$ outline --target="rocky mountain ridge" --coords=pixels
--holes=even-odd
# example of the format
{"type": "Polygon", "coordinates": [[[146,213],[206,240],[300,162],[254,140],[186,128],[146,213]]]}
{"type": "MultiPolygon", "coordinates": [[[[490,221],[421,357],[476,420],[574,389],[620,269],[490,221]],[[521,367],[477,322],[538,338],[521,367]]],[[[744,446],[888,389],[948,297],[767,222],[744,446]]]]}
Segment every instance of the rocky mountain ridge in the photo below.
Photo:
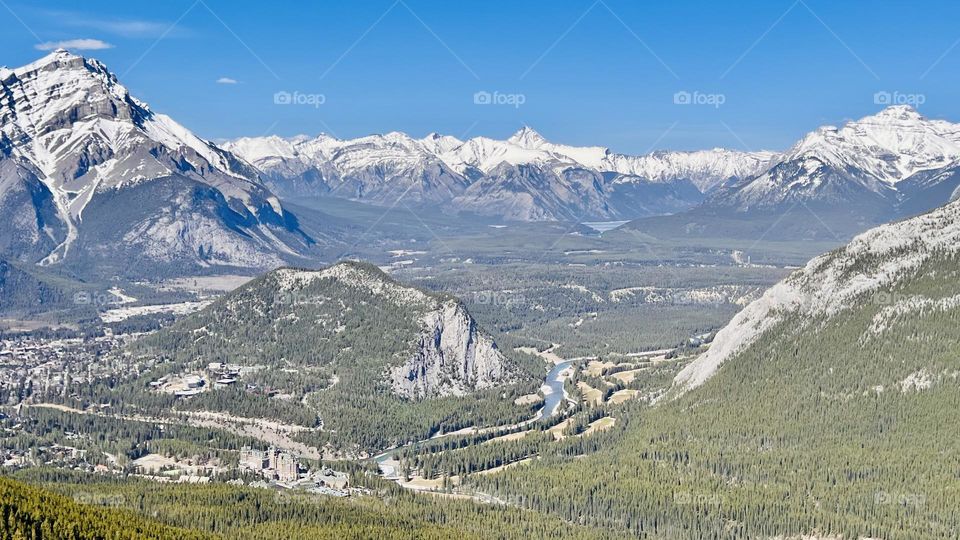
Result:
{"type": "Polygon", "coordinates": [[[551,143],[527,126],[506,140],[477,137],[464,141],[434,133],[419,139],[397,132],[343,141],[330,136],[281,138],[276,136],[236,139],[223,146],[263,170],[273,189],[287,194],[336,196],[389,205],[400,196],[411,203],[440,204],[449,212],[467,212],[523,221],[570,220],[582,216],[592,219],[621,219],[674,212],[696,205],[711,189],[759,170],[775,155],[769,152],[738,152],[718,149],[701,152],[658,152],[644,156],[619,155],[604,147],[577,147],[551,143]]]}
{"type": "Polygon", "coordinates": [[[955,201],[928,213],[911,219],[880,226],[859,235],[844,247],[815,258],[745,307],[728,325],[718,332],[709,349],[679,373],[673,383],[680,393],[699,386],[712,377],[721,366],[758,340],[768,331],[788,318],[795,317],[809,325],[820,325],[841,314],[868,306],[880,307],[859,339],[869,339],[872,333],[878,335],[897,319],[923,312],[952,309],[960,305],[960,296],[949,293],[949,287],[932,296],[896,293],[903,283],[937,273],[925,267],[930,261],[955,257],[960,251],[960,201],[955,201]]]}

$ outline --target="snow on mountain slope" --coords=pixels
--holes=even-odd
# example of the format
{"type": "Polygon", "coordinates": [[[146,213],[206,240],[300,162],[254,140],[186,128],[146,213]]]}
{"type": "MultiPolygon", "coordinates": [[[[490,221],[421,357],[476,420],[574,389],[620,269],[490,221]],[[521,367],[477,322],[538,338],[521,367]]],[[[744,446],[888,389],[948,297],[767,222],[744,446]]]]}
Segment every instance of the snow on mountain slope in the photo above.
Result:
{"type": "Polygon", "coordinates": [[[245,138],[226,143],[225,147],[263,170],[273,189],[291,195],[328,194],[377,203],[394,203],[400,194],[412,202],[451,203],[454,211],[467,211],[511,219],[534,220],[570,219],[581,214],[594,219],[627,218],[670,213],[691,207],[702,199],[702,193],[718,185],[757,172],[774,155],[768,152],[748,153],[720,150],[697,152],[660,152],[644,156],[618,155],[603,147],[578,147],[551,143],[527,126],[506,140],[477,137],[464,141],[434,133],[420,140],[398,132],[343,141],[324,135],[313,139],[303,136],[287,139],[277,137],[245,138]],[[653,190],[651,184],[670,184],[674,188],[653,190]],[[586,175],[592,177],[584,187],[576,187],[586,175]],[[688,186],[696,186],[697,193],[692,193],[688,186]]]}
{"type": "Polygon", "coordinates": [[[419,141],[428,151],[436,155],[442,154],[462,145],[464,142],[455,137],[447,135],[443,135],[436,133],[431,133],[419,141]]]}
{"type": "MultiPolygon", "coordinates": [[[[712,206],[733,208],[739,211],[762,208],[771,209],[798,202],[843,206],[865,198],[889,219],[894,216],[894,207],[903,203],[910,195],[900,191],[899,185],[914,176],[957,165],[960,160],[960,125],[940,120],[928,120],[908,106],[892,106],[874,115],[848,123],[841,127],[825,126],[807,135],[773,164],[766,172],[743,180],[717,192],[707,203],[712,206]]],[[[926,209],[947,202],[942,199],[926,209]]]]}
{"type": "Polygon", "coordinates": [[[438,153],[461,144],[457,139],[433,134],[424,139],[414,139],[405,134],[394,132],[383,135],[374,135],[351,140],[340,140],[326,135],[310,138],[302,136],[286,140],[278,137],[244,138],[224,144],[225,148],[239,155],[262,170],[270,181],[273,188],[289,195],[322,194],[333,192],[339,196],[378,203],[394,203],[401,194],[409,201],[432,202],[445,201],[463,192],[470,181],[451,169],[437,157],[438,153]]]}
{"type": "MultiPolygon", "coordinates": [[[[279,253],[294,253],[307,239],[297,229],[295,218],[284,211],[278,199],[260,183],[256,171],[233,155],[200,138],[165,115],[156,113],[132,96],[104,64],[59,50],[23,67],[4,71],[0,80],[0,160],[16,163],[20,178],[33,174],[42,184],[43,195],[57,211],[49,219],[59,243],[42,258],[42,264],[60,264],[79,243],[103,254],[103,244],[117,240],[90,237],[91,222],[119,217],[89,213],[92,202],[105,198],[132,197],[132,191],[155,190],[154,182],[181,179],[170,186],[177,198],[139,203],[139,215],[126,215],[133,222],[114,221],[112,225],[147,235],[133,238],[143,251],[167,258],[193,258],[205,251],[215,256],[197,264],[217,263],[262,266],[280,264],[279,253]],[[197,205],[190,212],[179,211],[192,204],[197,205]],[[163,217],[178,213],[176,221],[163,217]],[[277,234],[290,236],[281,241],[277,234]]],[[[15,257],[31,259],[33,253],[12,253],[15,257]]],[[[132,208],[122,208],[124,215],[132,208]]]]}
{"type": "Polygon", "coordinates": [[[19,254],[18,258],[33,261],[40,260],[66,241],[69,230],[66,223],[60,217],[60,212],[53,194],[39,178],[42,174],[38,169],[25,160],[15,157],[0,157],[0,213],[7,225],[0,236],[0,252],[10,255],[19,254]]]}
{"type": "Polygon", "coordinates": [[[606,192],[602,184],[602,177],[592,170],[572,167],[558,170],[534,164],[514,165],[502,162],[470,186],[466,192],[452,201],[454,206],[461,211],[519,221],[574,221],[587,219],[612,219],[617,215],[608,205],[606,192]]]}
{"type": "Polygon", "coordinates": [[[541,135],[529,127],[523,127],[506,141],[521,148],[541,150],[557,156],[563,156],[581,165],[606,172],[613,170],[601,168],[605,158],[611,152],[605,147],[577,147],[566,145],[550,143],[541,135]]]}
{"type": "Polygon", "coordinates": [[[660,151],[645,155],[635,156],[615,153],[604,147],[577,147],[551,143],[530,128],[524,127],[506,141],[524,149],[539,150],[555,157],[565,158],[578,164],[602,172],[613,172],[654,182],[671,182],[683,179],[691,182],[704,193],[725,181],[747,177],[761,172],[777,154],[770,152],[743,152],[721,149],[686,152],[680,151],[660,151]]]}
{"type": "Polygon", "coordinates": [[[461,173],[465,173],[472,168],[486,174],[504,163],[508,165],[526,165],[551,166],[558,168],[578,165],[575,161],[564,156],[532,146],[525,146],[518,143],[516,135],[505,141],[482,137],[476,137],[467,141],[462,145],[443,154],[439,157],[450,166],[461,173]]]}
{"type": "Polygon", "coordinates": [[[690,180],[702,193],[706,193],[726,182],[750,177],[763,171],[777,157],[776,153],[764,151],[754,152],[741,152],[717,148],[717,149],[685,152],[671,152],[661,151],[642,156],[631,156],[620,154],[608,154],[599,168],[660,182],[666,182],[682,179],[690,180]]]}
{"type": "Polygon", "coordinates": [[[504,142],[480,137],[471,139],[461,147],[441,157],[459,171],[467,164],[486,172],[503,162],[513,165],[534,164],[561,169],[571,167],[584,167],[603,173],[616,173],[653,182],[671,182],[679,180],[688,180],[705,192],[725,181],[742,178],[761,172],[766,164],[777,155],[771,152],[742,152],[720,149],[690,152],[676,152],[662,151],[640,156],[634,156],[615,153],[604,147],[580,147],[551,143],[531,128],[525,126],[504,142]]]}
{"type": "Polygon", "coordinates": [[[680,393],[699,386],[713,376],[722,364],[753,343],[767,331],[789,316],[798,315],[805,321],[825,320],[866,301],[867,295],[887,291],[896,283],[914,276],[924,262],[935,256],[960,253],[960,201],[956,201],[921,216],[877,227],[857,236],[845,247],[817,257],[751,303],[717,334],[709,350],[681,371],[673,382],[680,393]]]}
{"type": "Polygon", "coordinates": [[[892,106],[875,115],[851,122],[838,129],[827,126],[809,134],[784,156],[785,161],[800,159],[818,159],[837,168],[853,167],[867,173],[888,185],[893,185],[921,171],[943,168],[960,158],[960,125],[940,120],[928,120],[910,106],[892,106]]]}

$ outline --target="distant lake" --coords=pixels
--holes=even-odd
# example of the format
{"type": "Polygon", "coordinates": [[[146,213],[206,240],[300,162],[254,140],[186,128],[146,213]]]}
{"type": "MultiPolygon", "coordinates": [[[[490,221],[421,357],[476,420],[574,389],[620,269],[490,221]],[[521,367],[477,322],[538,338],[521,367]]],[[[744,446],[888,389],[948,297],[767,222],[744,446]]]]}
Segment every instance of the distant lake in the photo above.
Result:
{"type": "Polygon", "coordinates": [[[601,233],[614,229],[629,222],[630,221],[608,221],[606,222],[585,222],[581,224],[596,230],[601,233]]]}

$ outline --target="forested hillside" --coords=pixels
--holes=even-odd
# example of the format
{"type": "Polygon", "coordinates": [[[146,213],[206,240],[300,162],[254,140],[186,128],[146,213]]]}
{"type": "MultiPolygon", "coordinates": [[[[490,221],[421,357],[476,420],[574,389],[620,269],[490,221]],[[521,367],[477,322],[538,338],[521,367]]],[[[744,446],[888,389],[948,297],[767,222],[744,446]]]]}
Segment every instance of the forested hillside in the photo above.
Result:
{"type": "Polygon", "coordinates": [[[496,425],[523,420],[534,414],[537,403],[513,404],[518,396],[537,391],[537,379],[511,358],[513,351],[502,353],[457,299],[401,285],[372,265],[348,262],[319,271],[284,269],[265,275],[197,313],[134,344],[127,352],[144,370],[123,384],[97,387],[85,394],[83,402],[114,402],[127,411],[143,410],[159,415],[171,409],[223,412],[245,417],[266,418],[315,429],[301,436],[309,444],[355,451],[375,450],[474,425],[496,425]],[[223,384],[209,377],[199,391],[182,397],[147,386],[152,382],[207,375],[209,364],[234,366],[237,376],[223,384]]]}
{"type": "Polygon", "coordinates": [[[55,493],[0,476],[0,514],[3,520],[0,526],[0,538],[7,540],[20,539],[43,540],[90,540],[106,538],[121,540],[171,539],[196,540],[211,538],[216,536],[172,527],[137,515],[130,511],[96,506],[113,501],[109,496],[88,493],[86,497],[77,495],[72,499],[55,493]],[[87,501],[93,504],[83,504],[76,501],[87,501]]]}
{"type": "Polygon", "coordinates": [[[569,519],[630,530],[644,537],[746,538],[812,535],[822,538],[951,539],[960,535],[960,447],[955,428],[960,422],[960,313],[960,262],[953,241],[940,248],[937,241],[954,238],[955,220],[933,215],[926,220],[939,237],[915,223],[863,237],[883,240],[865,244],[859,258],[843,252],[828,254],[808,281],[813,289],[842,282],[864,285],[867,275],[899,267],[884,280],[840,297],[839,288],[828,298],[844,300],[837,309],[806,309],[820,296],[801,296],[773,311],[778,317],[741,351],[731,355],[706,383],[679,398],[651,408],[635,407],[621,427],[620,435],[595,454],[577,460],[556,452],[530,465],[473,481],[506,499],[569,519]],[[835,276],[833,262],[843,260],[845,270],[835,276]],[[918,231],[925,235],[924,242],[910,236],[918,231]]]}
{"type": "Polygon", "coordinates": [[[205,486],[160,484],[139,480],[123,480],[48,470],[31,470],[18,474],[19,478],[44,485],[44,489],[0,477],[0,491],[9,533],[5,538],[61,539],[116,538],[196,539],[205,538],[276,540],[298,538],[336,539],[425,539],[430,540],[495,538],[526,540],[562,538],[603,540],[622,537],[602,530],[572,525],[556,518],[525,510],[408,493],[387,482],[382,483],[379,495],[339,500],[335,498],[298,493],[220,485],[205,486]],[[51,525],[40,535],[17,535],[17,531],[30,531],[22,527],[41,523],[51,525]],[[156,517],[157,521],[147,520],[136,515],[132,511],[156,517]]]}
{"type": "Polygon", "coordinates": [[[52,285],[25,271],[20,267],[0,258],[0,312],[9,312],[13,310],[35,311],[44,308],[49,309],[64,301],[66,296],[63,291],[52,285]]]}

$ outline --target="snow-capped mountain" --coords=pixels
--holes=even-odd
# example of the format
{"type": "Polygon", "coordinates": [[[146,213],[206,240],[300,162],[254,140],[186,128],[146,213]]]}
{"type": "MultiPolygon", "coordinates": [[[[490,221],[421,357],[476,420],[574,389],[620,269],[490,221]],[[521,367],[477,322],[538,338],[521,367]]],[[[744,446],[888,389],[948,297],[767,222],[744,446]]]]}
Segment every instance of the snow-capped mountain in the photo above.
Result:
{"type": "MultiPolygon", "coordinates": [[[[960,245],[960,201],[955,201],[928,213],[914,218],[877,227],[857,236],[845,247],[815,258],[750,304],[717,334],[709,350],[680,372],[674,382],[680,393],[699,386],[713,376],[724,363],[734,358],[786,320],[793,329],[812,332],[830,326],[826,323],[835,317],[864,322],[859,339],[854,335],[848,346],[859,347],[903,321],[960,308],[960,292],[956,286],[956,263],[960,245]]],[[[835,351],[836,358],[843,358],[842,351],[835,351]]]]}
{"type": "Polygon", "coordinates": [[[706,193],[725,182],[743,178],[759,173],[777,154],[770,152],[741,152],[718,148],[710,150],[694,151],[660,151],[649,154],[637,156],[615,153],[604,147],[577,147],[551,143],[530,128],[524,127],[505,142],[524,149],[543,152],[546,157],[540,158],[541,163],[551,158],[574,163],[580,166],[607,173],[615,173],[654,182],[668,183],[680,180],[687,180],[694,184],[702,193],[706,193]]]}
{"type": "Polygon", "coordinates": [[[958,180],[954,175],[939,175],[931,173],[956,168],[960,159],[960,125],[938,120],[928,120],[908,106],[894,106],[868,117],[848,123],[841,127],[826,126],[808,134],[764,172],[718,190],[706,204],[711,207],[726,208],[741,212],[756,210],[781,210],[784,206],[801,202],[822,207],[851,208],[882,221],[896,217],[900,206],[927,210],[950,200],[941,198],[917,204],[917,199],[939,192],[934,188],[946,181],[955,188],[958,180]]]}
{"type": "Polygon", "coordinates": [[[759,239],[786,241],[808,240],[833,242],[844,240],[879,224],[921,214],[957,198],[960,187],[960,124],[925,118],[909,106],[893,106],[867,117],[847,123],[841,127],[822,127],[806,135],[786,152],[773,158],[762,172],[724,184],[708,194],[702,204],[686,211],[656,219],[639,219],[626,226],[661,238],[703,236],[743,239],[753,246],[759,239]]]}
{"type": "Polygon", "coordinates": [[[604,147],[577,147],[552,143],[526,126],[505,141],[480,136],[465,141],[433,133],[420,140],[398,132],[344,141],[324,135],[312,139],[303,136],[286,139],[276,137],[246,138],[226,143],[225,147],[261,169],[276,192],[293,195],[326,194],[391,205],[402,193],[407,201],[443,204],[448,211],[463,211],[519,220],[568,220],[577,218],[622,219],[676,212],[697,204],[706,192],[723,183],[734,181],[761,170],[774,154],[767,152],[748,153],[720,150],[697,152],[660,152],[644,156],[619,155],[604,147]]]}
{"type": "Polygon", "coordinates": [[[284,210],[278,198],[260,183],[257,171],[228,152],[197,137],[169,117],[156,113],[132,95],[102,63],[58,50],[22,68],[0,70],[0,212],[12,217],[17,226],[0,234],[0,255],[51,266],[78,260],[97,261],[146,259],[155,263],[198,266],[229,265],[263,268],[275,266],[305,248],[311,240],[300,231],[295,217],[284,210]]]}
{"type": "Polygon", "coordinates": [[[764,170],[778,155],[773,152],[742,152],[719,148],[715,149],[685,152],[658,151],[644,156],[631,156],[620,154],[608,154],[603,162],[598,168],[659,182],[667,182],[683,179],[689,180],[703,193],[708,193],[724,184],[752,176],[764,170]]]}
{"type": "Polygon", "coordinates": [[[515,165],[505,162],[501,162],[468,187],[466,192],[452,200],[453,206],[461,211],[519,221],[581,221],[585,215],[607,219],[615,217],[616,213],[608,206],[606,192],[602,183],[602,177],[594,171],[578,167],[560,168],[554,169],[533,163],[515,165]]]}
{"type": "Polygon", "coordinates": [[[401,133],[391,133],[344,141],[325,135],[314,138],[300,137],[285,139],[277,137],[245,138],[226,143],[225,148],[239,155],[262,170],[269,185],[280,193],[287,195],[332,195],[377,203],[391,203],[402,195],[409,202],[442,202],[462,193],[470,182],[452,169],[438,157],[438,153],[462,143],[450,137],[431,135],[423,139],[415,139],[401,133]]]}

